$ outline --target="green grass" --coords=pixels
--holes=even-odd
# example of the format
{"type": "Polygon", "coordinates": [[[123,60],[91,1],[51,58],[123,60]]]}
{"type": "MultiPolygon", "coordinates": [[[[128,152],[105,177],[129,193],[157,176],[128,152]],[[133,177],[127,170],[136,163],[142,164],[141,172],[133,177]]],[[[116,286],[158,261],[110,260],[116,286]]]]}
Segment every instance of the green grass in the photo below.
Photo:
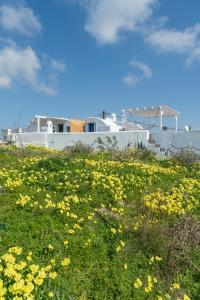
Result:
{"type": "MultiPolygon", "coordinates": [[[[108,153],[70,155],[63,152],[48,152],[41,149],[32,149],[27,152],[10,148],[1,148],[0,153],[0,239],[0,258],[10,247],[17,246],[23,248],[22,259],[30,251],[34,252],[32,263],[44,266],[50,264],[51,259],[56,259],[55,270],[58,275],[55,280],[46,280],[42,286],[37,286],[33,293],[36,299],[47,299],[49,290],[54,293],[53,299],[94,299],[102,300],[117,299],[121,300],[132,299],[140,300],[147,299],[158,299],[158,295],[164,299],[184,299],[184,295],[196,300],[200,299],[200,273],[199,226],[200,176],[200,164],[184,165],[172,160],[159,161],[155,159],[135,160],[135,156],[117,155],[112,155],[108,153]],[[158,209],[152,210],[145,205],[145,196],[160,190],[160,193],[169,193],[177,187],[177,200],[179,194],[185,210],[183,214],[164,212],[158,209]],[[183,229],[179,229],[179,233],[186,237],[187,247],[177,246],[173,234],[174,228],[184,221],[186,225],[183,229]],[[157,281],[148,293],[144,291],[147,284],[147,276],[156,277],[157,281]],[[16,205],[21,196],[27,196],[31,198],[24,206],[16,205]],[[70,258],[70,264],[66,267],[61,266],[61,260],[65,257],[70,258]],[[149,263],[152,256],[158,256],[162,258],[161,262],[149,263]],[[133,286],[137,278],[141,278],[142,286],[138,289],[133,286]],[[192,198],[195,204],[190,208],[186,208],[186,200],[192,198]],[[180,283],[180,289],[171,290],[173,283],[180,283]],[[190,230],[197,229],[196,238],[192,239],[190,230]],[[189,183],[189,187],[180,188],[186,178],[189,183]],[[51,199],[51,204],[48,208],[46,199],[51,199]],[[63,244],[66,239],[69,243],[67,247],[63,244]],[[117,230],[116,234],[112,234],[112,228],[117,230]],[[21,184],[13,186],[19,179],[21,184]],[[53,246],[53,251],[48,248],[49,244],[53,246]],[[116,250],[120,245],[120,251],[116,250]],[[124,248],[121,241],[125,243],[124,248]],[[62,203],[66,204],[61,208],[62,203]],[[68,232],[73,229],[73,233],[68,232]],[[172,251],[169,257],[171,247],[172,251]]],[[[4,276],[4,270],[0,275],[7,288],[14,283],[4,276]]],[[[4,299],[15,299],[10,293],[4,299]]]]}

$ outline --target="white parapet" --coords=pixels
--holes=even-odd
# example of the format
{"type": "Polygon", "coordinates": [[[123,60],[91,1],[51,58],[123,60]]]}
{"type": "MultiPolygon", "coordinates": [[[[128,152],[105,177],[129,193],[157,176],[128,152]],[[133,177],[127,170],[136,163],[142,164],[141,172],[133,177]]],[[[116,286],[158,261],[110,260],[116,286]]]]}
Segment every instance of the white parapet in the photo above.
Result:
{"type": "Polygon", "coordinates": [[[50,134],[46,133],[22,133],[17,135],[16,140],[16,144],[19,148],[30,144],[38,146],[48,146],[49,148],[61,150],[68,146],[71,146],[78,142],[91,146],[98,149],[98,141],[100,140],[105,144],[109,138],[114,142],[115,139],[117,142],[117,148],[121,150],[125,149],[129,146],[133,146],[143,145],[145,148],[148,144],[149,132],[147,129],[142,131],[134,131],[112,132],[99,132],[77,133],[54,133],[50,134]]]}

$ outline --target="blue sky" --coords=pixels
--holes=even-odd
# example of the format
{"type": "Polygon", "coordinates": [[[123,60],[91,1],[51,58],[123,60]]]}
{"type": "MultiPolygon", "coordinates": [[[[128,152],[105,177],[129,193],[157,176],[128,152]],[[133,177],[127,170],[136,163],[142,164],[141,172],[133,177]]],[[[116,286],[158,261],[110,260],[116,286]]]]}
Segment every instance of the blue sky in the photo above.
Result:
{"type": "Polygon", "coordinates": [[[25,126],[34,114],[83,118],[91,115],[95,115],[104,110],[120,114],[120,110],[124,108],[139,107],[166,104],[176,108],[181,112],[180,125],[191,124],[193,128],[200,128],[199,114],[200,110],[200,12],[200,0],[75,0],[47,0],[37,1],[33,0],[17,1],[1,0],[0,6],[0,128],[25,126]]]}

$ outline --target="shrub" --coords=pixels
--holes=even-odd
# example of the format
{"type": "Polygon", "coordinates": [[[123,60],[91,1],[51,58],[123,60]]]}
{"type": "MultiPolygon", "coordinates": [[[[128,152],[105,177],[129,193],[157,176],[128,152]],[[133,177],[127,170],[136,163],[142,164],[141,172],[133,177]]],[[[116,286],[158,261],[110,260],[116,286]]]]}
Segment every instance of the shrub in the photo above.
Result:
{"type": "Polygon", "coordinates": [[[174,155],[173,158],[175,160],[180,163],[185,164],[192,164],[200,160],[200,155],[199,155],[194,151],[190,149],[189,150],[185,150],[181,152],[174,155]]]}
{"type": "Polygon", "coordinates": [[[92,147],[83,143],[79,141],[80,142],[75,143],[74,145],[65,147],[64,151],[70,154],[89,154],[93,153],[93,151],[92,147]]]}
{"type": "Polygon", "coordinates": [[[147,148],[142,149],[131,147],[129,147],[123,151],[119,151],[119,150],[112,153],[110,153],[110,158],[115,160],[124,161],[135,160],[139,160],[149,162],[155,162],[156,160],[155,154],[149,150],[145,149],[147,148]]]}
{"type": "Polygon", "coordinates": [[[118,151],[118,142],[116,136],[113,136],[112,138],[108,136],[107,135],[104,142],[100,137],[98,137],[93,146],[96,146],[97,149],[103,151],[118,151]]]}

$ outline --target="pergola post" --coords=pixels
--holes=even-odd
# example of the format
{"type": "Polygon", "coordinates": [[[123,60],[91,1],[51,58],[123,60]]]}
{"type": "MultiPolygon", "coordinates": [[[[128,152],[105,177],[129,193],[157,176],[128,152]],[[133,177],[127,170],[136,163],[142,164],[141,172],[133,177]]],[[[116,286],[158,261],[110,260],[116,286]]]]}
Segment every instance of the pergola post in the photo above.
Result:
{"type": "Polygon", "coordinates": [[[127,128],[126,129],[127,126],[127,118],[126,111],[124,110],[122,110],[123,113],[122,118],[122,122],[125,128],[126,130],[127,128]]]}
{"type": "Polygon", "coordinates": [[[40,130],[40,118],[41,117],[37,116],[37,131],[39,134],[40,130]]]}
{"type": "Polygon", "coordinates": [[[160,128],[161,132],[163,128],[163,111],[161,106],[160,108],[160,128]]]}
{"type": "Polygon", "coordinates": [[[175,132],[178,132],[178,115],[176,115],[175,118],[175,132]]]}

